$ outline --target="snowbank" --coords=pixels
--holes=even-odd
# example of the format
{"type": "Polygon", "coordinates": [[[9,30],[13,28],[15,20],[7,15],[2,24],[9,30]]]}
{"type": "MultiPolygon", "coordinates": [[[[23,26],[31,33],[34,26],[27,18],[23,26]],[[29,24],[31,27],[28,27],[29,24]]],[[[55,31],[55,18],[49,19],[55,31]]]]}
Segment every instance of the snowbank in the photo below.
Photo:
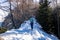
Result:
{"type": "Polygon", "coordinates": [[[45,32],[43,30],[41,26],[42,25],[40,25],[37,23],[35,18],[30,18],[32,19],[28,20],[21,24],[20,28],[18,29],[14,29],[4,32],[6,33],[0,34],[0,38],[4,39],[5,40],[57,40],[59,39],[55,36],[50,34],[48,34],[45,32]],[[31,25],[31,22],[33,22],[33,25],[31,25]],[[32,28],[33,26],[33,30],[32,28]]]}

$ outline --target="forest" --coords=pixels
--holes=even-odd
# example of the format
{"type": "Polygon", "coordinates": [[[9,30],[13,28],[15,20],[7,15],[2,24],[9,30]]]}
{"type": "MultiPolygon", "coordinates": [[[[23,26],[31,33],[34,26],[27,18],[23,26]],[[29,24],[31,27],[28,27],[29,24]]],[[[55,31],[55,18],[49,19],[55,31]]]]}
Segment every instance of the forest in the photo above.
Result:
{"type": "Polygon", "coordinates": [[[4,18],[6,19],[2,22],[2,24],[0,28],[0,34],[3,33],[8,30],[14,29],[18,29],[19,28],[21,23],[26,20],[27,20],[32,17],[35,17],[36,18],[38,23],[42,26],[43,30],[50,34],[56,35],[59,39],[60,37],[60,3],[58,3],[58,0],[41,0],[37,1],[33,0],[3,0],[5,1],[1,1],[0,4],[0,9],[4,11],[5,13],[6,11],[8,15],[4,18]]]}

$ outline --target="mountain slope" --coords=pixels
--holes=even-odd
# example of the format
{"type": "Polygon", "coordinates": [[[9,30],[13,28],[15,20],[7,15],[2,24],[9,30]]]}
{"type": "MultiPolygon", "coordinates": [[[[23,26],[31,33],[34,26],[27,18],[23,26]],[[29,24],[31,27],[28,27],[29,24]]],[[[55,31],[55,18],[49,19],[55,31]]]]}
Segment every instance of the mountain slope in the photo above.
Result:
{"type": "Polygon", "coordinates": [[[58,38],[53,35],[50,34],[48,34],[47,33],[43,31],[43,29],[42,29],[41,25],[38,24],[36,21],[36,19],[35,18],[30,18],[30,20],[28,20],[23,23],[22,23],[19,29],[12,29],[12,30],[7,31],[4,33],[3,34],[0,34],[0,36],[2,39],[4,39],[4,40],[58,40],[58,38]],[[32,25],[32,24],[34,24],[32,25]],[[32,22],[33,22],[33,23],[32,22]],[[32,24],[31,23],[32,23],[32,24]]]}

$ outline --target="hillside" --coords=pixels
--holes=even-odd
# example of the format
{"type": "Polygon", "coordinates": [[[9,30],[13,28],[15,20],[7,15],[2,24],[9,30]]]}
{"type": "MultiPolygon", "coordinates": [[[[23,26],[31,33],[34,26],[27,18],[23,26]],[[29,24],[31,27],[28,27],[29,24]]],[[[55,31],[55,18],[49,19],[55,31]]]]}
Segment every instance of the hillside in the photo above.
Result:
{"type": "Polygon", "coordinates": [[[59,39],[55,36],[51,34],[47,34],[42,28],[41,25],[38,24],[35,18],[31,18],[30,20],[24,21],[24,23],[22,23],[20,28],[18,29],[14,29],[4,32],[6,33],[0,34],[0,40],[57,40],[59,39]],[[33,22],[33,26],[31,26],[31,22],[33,22]],[[33,28],[32,29],[32,27],[33,27],[33,28]]]}

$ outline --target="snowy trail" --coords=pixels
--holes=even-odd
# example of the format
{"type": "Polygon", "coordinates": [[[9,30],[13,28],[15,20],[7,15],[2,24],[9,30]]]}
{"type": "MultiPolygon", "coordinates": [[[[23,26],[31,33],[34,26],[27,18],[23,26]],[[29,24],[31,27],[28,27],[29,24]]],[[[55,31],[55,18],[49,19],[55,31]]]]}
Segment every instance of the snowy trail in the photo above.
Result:
{"type": "Polygon", "coordinates": [[[50,34],[48,34],[45,32],[43,30],[41,26],[42,25],[40,25],[37,23],[35,18],[30,18],[32,19],[28,20],[21,24],[20,28],[18,29],[14,29],[4,32],[6,33],[0,34],[0,37],[5,40],[57,40],[59,39],[55,36],[50,34]],[[33,30],[31,27],[31,20],[33,23],[33,30]]]}

